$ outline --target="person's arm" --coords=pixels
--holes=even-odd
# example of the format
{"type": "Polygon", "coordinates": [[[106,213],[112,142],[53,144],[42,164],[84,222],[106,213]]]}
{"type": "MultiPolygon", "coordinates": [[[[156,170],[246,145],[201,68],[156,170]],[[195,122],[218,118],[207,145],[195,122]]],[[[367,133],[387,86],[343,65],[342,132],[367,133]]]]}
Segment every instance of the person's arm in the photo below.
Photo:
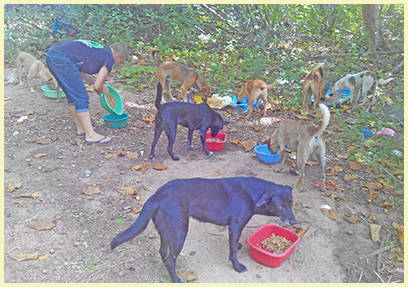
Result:
{"type": "Polygon", "coordinates": [[[108,89],[104,84],[109,73],[109,72],[106,66],[104,65],[100,70],[98,73],[94,83],[94,89],[97,94],[102,94],[100,93],[108,94],[108,89]]]}

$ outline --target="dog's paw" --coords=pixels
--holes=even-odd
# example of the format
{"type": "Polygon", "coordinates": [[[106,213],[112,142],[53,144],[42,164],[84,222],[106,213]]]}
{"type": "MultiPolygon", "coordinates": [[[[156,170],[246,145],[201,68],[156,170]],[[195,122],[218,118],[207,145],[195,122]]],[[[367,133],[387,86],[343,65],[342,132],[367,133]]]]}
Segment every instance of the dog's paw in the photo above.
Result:
{"type": "Polygon", "coordinates": [[[180,158],[176,156],[175,156],[171,158],[174,160],[172,161],[176,161],[180,160],[180,158]]]}
{"type": "Polygon", "coordinates": [[[214,153],[212,151],[208,151],[207,154],[208,156],[212,156],[214,153]]]}
{"type": "Polygon", "coordinates": [[[247,270],[246,266],[240,263],[238,263],[234,265],[234,269],[238,272],[241,273],[247,271],[247,270]]]}
{"type": "Polygon", "coordinates": [[[192,151],[193,149],[194,151],[194,145],[190,145],[189,144],[188,149],[192,151]]]}

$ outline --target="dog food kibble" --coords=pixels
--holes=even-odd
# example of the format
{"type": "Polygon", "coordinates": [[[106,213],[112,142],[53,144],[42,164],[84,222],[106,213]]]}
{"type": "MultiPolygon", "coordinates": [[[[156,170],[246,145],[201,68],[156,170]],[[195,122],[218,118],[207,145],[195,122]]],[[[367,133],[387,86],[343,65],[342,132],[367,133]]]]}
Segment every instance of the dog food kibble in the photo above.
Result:
{"type": "Polygon", "coordinates": [[[279,236],[272,234],[271,236],[263,240],[261,244],[263,248],[270,252],[277,254],[281,254],[285,252],[292,244],[292,242],[284,237],[283,236],[279,236]]]}
{"type": "Polygon", "coordinates": [[[106,96],[107,101],[110,107],[113,109],[116,107],[116,102],[114,98],[111,94],[108,93],[106,96]]]}
{"type": "Polygon", "coordinates": [[[222,139],[218,138],[209,138],[208,137],[207,142],[222,142],[222,139]]]}

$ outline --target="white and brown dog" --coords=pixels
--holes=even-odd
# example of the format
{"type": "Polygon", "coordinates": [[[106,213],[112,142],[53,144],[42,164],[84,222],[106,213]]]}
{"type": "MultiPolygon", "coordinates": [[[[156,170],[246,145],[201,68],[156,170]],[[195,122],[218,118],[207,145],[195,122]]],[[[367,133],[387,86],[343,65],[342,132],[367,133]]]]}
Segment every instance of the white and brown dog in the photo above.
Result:
{"type": "Polygon", "coordinates": [[[327,106],[323,104],[318,104],[323,114],[323,119],[321,125],[317,126],[309,121],[285,119],[266,142],[269,150],[273,153],[281,153],[281,166],[285,165],[286,157],[286,147],[296,152],[296,160],[297,166],[300,172],[300,177],[296,185],[297,188],[302,184],[305,173],[304,170],[305,165],[311,153],[317,150],[320,156],[320,160],[322,171],[322,176],[321,189],[325,191],[326,190],[325,185],[325,144],[323,139],[321,136],[328,124],[330,119],[330,112],[327,106]]]}
{"type": "Polygon", "coordinates": [[[376,100],[376,90],[378,85],[385,85],[394,79],[393,78],[389,78],[385,80],[378,78],[376,73],[367,70],[359,73],[352,74],[348,74],[334,83],[332,86],[330,93],[332,95],[345,89],[350,90],[350,100],[353,105],[357,104],[362,94],[362,98],[363,96],[362,105],[364,106],[367,100],[367,96],[369,93],[373,95],[371,100],[367,108],[368,111],[373,103],[374,104],[376,100]]]}
{"type": "Polygon", "coordinates": [[[51,83],[51,88],[56,89],[58,85],[56,80],[53,76],[43,64],[33,56],[31,54],[24,52],[20,52],[16,58],[17,76],[20,85],[22,85],[23,72],[27,73],[27,81],[32,93],[35,92],[32,80],[35,78],[41,78],[47,85],[51,83]]]}
{"type": "Polygon", "coordinates": [[[253,80],[249,80],[242,86],[237,94],[238,98],[242,98],[247,97],[248,99],[247,112],[248,110],[247,118],[251,115],[253,109],[253,105],[257,102],[258,98],[262,97],[263,101],[264,111],[264,116],[266,116],[266,111],[272,106],[268,102],[267,98],[268,90],[273,88],[277,86],[279,82],[275,82],[269,85],[264,82],[265,81],[258,79],[253,80]]]}

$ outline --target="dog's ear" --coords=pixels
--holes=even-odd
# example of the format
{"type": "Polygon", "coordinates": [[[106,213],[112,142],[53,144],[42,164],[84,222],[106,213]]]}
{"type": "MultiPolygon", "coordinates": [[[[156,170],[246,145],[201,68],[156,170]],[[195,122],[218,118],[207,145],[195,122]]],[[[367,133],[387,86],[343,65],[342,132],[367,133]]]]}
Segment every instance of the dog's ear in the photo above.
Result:
{"type": "Polygon", "coordinates": [[[260,207],[264,205],[268,205],[270,203],[271,199],[271,194],[269,194],[266,192],[264,192],[261,196],[256,202],[255,205],[256,207],[260,207]]]}

